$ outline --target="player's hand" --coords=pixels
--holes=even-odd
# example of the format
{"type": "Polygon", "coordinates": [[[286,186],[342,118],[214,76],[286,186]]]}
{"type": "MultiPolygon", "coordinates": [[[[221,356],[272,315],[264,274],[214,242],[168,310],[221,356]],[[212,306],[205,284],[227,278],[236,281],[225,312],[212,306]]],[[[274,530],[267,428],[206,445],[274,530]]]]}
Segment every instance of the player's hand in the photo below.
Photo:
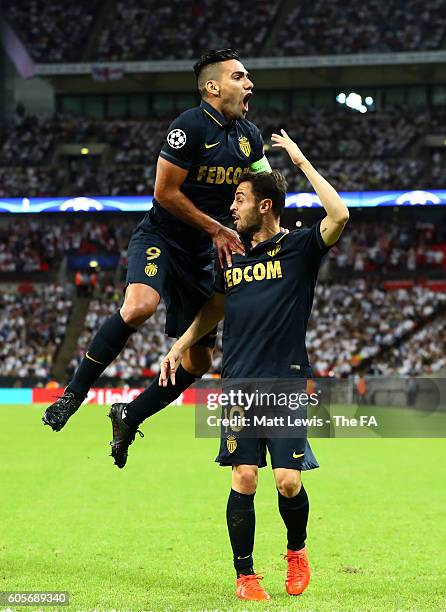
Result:
{"type": "Polygon", "coordinates": [[[169,378],[172,384],[175,385],[175,374],[181,362],[183,356],[182,352],[175,348],[175,344],[174,344],[167,355],[163,359],[161,363],[159,379],[159,386],[167,387],[169,378]]]}
{"type": "Polygon", "coordinates": [[[245,255],[245,250],[239,236],[236,231],[221,225],[220,225],[212,237],[214,245],[217,251],[220,266],[223,267],[225,262],[227,263],[228,267],[232,267],[232,253],[236,253],[241,255],[245,255]]]}
{"type": "Polygon", "coordinates": [[[307,160],[297,145],[288,135],[284,129],[281,129],[281,135],[273,133],[271,139],[273,143],[272,147],[281,148],[287,151],[293,163],[297,166],[301,166],[307,160]]]}

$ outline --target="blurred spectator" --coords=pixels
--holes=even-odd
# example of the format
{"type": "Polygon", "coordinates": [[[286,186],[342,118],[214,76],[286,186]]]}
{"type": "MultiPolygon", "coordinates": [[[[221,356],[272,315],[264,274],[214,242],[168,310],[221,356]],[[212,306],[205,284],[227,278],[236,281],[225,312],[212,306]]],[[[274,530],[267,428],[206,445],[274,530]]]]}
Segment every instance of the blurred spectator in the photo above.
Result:
{"type": "Polygon", "coordinates": [[[59,0],[55,2],[48,2],[44,0],[3,0],[2,6],[8,20],[19,36],[27,46],[31,54],[36,61],[44,63],[78,61],[82,58],[82,52],[85,46],[92,28],[99,0],[77,0],[73,2],[69,0],[59,0]]]}
{"type": "Polygon", "coordinates": [[[235,0],[226,0],[223,8],[219,0],[171,0],[167,3],[161,4],[155,0],[149,0],[143,4],[140,0],[117,0],[115,10],[104,24],[95,57],[105,61],[122,60],[156,60],[198,58],[206,49],[231,47],[237,49],[244,57],[257,55],[262,48],[270,32],[270,28],[281,4],[279,0],[258,0],[254,11],[251,5],[245,5],[235,0]]]}
{"type": "Polygon", "coordinates": [[[326,55],[365,52],[384,52],[434,50],[441,48],[446,31],[446,17],[443,0],[431,0],[428,4],[422,0],[376,0],[370,3],[360,3],[350,0],[340,3],[334,3],[329,0],[316,0],[310,3],[298,2],[285,19],[284,26],[277,38],[273,54],[286,56],[301,55],[326,55]]]}
{"type": "Polygon", "coordinates": [[[63,340],[72,306],[72,300],[68,298],[66,289],[60,285],[51,284],[39,287],[33,293],[23,294],[0,293],[0,371],[3,376],[49,378],[54,359],[63,340]]]}
{"type": "Polygon", "coordinates": [[[258,0],[255,9],[234,0],[226,0],[224,7],[216,0],[174,0],[161,4],[155,0],[119,0],[109,3],[108,15],[102,23],[95,23],[99,1],[80,0],[75,3],[64,0],[53,3],[40,0],[5,0],[3,4],[8,19],[15,28],[36,60],[40,62],[78,61],[85,59],[108,61],[150,60],[197,58],[204,50],[212,48],[235,47],[245,57],[257,57],[267,48],[267,55],[316,55],[369,52],[415,51],[440,49],[444,41],[446,29],[446,19],[443,0],[432,0],[428,3],[418,0],[376,0],[372,3],[358,3],[351,0],[339,4],[324,0],[291,4],[273,0],[258,0]],[[96,24],[100,32],[99,39],[87,58],[82,58],[96,24]],[[281,28],[275,33],[274,25],[277,18],[282,19],[281,28]],[[280,16],[281,11],[290,11],[280,16]]]}
{"type": "MultiPolygon", "coordinates": [[[[96,120],[65,115],[56,115],[51,117],[39,116],[22,117],[21,122],[14,121],[0,124],[0,197],[96,195],[140,195],[153,193],[156,161],[169,124],[169,118],[143,121],[127,120],[96,120]],[[108,145],[107,162],[97,165],[97,158],[82,157],[82,163],[71,164],[70,169],[63,157],[49,165],[54,159],[57,144],[64,143],[81,145],[90,142],[108,145]]],[[[395,109],[380,113],[360,114],[337,108],[330,110],[306,110],[290,113],[267,111],[252,111],[249,117],[262,128],[267,146],[271,132],[285,126],[304,151],[338,190],[423,189],[431,187],[444,187],[444,154],[440,152],[433,153],[431,162],[425,161],[421,152],[417,155],[413,153],[413,146],[426,134],[443,133],[446,128],[446,112],[440,108],[419,110],[395,109]]],[[[289,164],[289,159],[279,151],[270,148],[267,153],[273,165],[281,168],[289,181],[289,191],[312,191],[305,177],[289,164]]]]}
{"type": "Polygon", "coordinates": [[[446,313],[443,314],[411,336],[407,341],[392,349],[380,359],[372,363],[373,373],[380,375],[419,376],[436,374],[442,369],[446,369],[446,313]]]}
{"type": "Polygon", "coordinates": [[[134,216],[132,219],[120,218],[119,223],[114,223],[114,218],[93,220],[73,214],[51,216],[50,223],[47,217],[41,218],[37,217],[15,219],[0,225],[0,272],[14,272],[19,274],[23,272],[44,272],[52,269],[61,262],[64,255],[75,254],[84,254],[119,253],[126,247],[132,232],[137,222],[134,216]]]}
{"type": "MultiPolygon", "coordinates": [[[[355,367],[364,360],[376,356],[381,349],[397,344],[407,334],[412,332],[437,310],[446,305],[446,294],[430,290],[424,287],[416,286],[411,289],[401,289],[394,291],[387,291],[360,278],[346,283],[319,283],[316,288],[315,301],[307,335],[307,343],[310,359],[316,373],[321,376],[333,375],[339,377],[349,376],[355,367]]],[[[400,348],[395,348],[397,355],[400,348]]]]}

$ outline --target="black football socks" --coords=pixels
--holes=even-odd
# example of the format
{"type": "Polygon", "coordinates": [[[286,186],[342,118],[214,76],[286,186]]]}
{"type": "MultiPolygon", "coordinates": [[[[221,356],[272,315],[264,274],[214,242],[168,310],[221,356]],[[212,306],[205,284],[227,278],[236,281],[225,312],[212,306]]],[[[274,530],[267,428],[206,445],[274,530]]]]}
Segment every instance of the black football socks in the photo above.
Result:
{"type": "Polygon", "coordinates": [[[228,530],[234,558],[234,566],[238,577],[242,574],[247,575],[254,574],[253,567],[253,553],[255,530],[255,519],[254,498],[255,494],[248,495],[239,493],[231,489],[228,501],[226,514],[228,530]]]}
{"type": "Polygon", "coordinates": [[[136,329],[126,324],[122,318],[119,311],[106,320],[95,335],[86,353],[68,386],[67,389],[79,395],[86,396],[90,388],[103,372],[122,351],[130,335],[136,331],[136,329]]]}
{"type": "Polygon", "coordinates": [[[288,545],[288,549],[294,551],[298,551],[305,547],[306,533],[309,511],[309,502],[308,497],[303,485],[296,497],[290,498],[284,497],[278,491],[278,499],[279,511],[287,529],[288,545]]]}
{"type": "Polygon", "coordinates": [[[136,428],[147,418],[158,412],[178,398],[183,391],[193,384],[196,379],[196,377],[188,372],[180,365],[175,376],[175,385],[173,385],[169,379],[167,387],[160,386],[158,376],[153,380],[149,387],[145,390],[131,402],[127,404],[127,413],[124,419],[125,423],[131,427],[136,428]]]}

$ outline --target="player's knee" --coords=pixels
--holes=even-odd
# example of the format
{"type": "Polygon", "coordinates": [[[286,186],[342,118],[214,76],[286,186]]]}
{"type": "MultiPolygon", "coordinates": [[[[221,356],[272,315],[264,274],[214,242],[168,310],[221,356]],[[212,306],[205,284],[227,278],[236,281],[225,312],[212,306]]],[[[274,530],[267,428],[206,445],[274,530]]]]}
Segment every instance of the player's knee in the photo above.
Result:
{"type": "Polygon", "coordinates": [[[197,377],[203,376],[210,368],[212,364],[212,349],[204,346],[195,346],[185,352],[182,362],[183,367],[191,374],[197,377]]]}
{"type": "Polygon", "coordinates": [[[151,300],[136,303],[132,301],[124,302],[124,303],[120,311],[121,316],[127,325],[136,328],[140,326],[149,318],[153,315],[158,305],[151,300]]]}
{"type": "Polygon", "coordinates": [[[233,470],[232,485],[235,490],[240,493],[245,494],[251,494],[255,493],[257,487],[258,477],[258,472],[257,468],[250,466],[235,466],[233,470]]]}
{"type": "Polygon", "coordinates": [[[301,482],[300,473],[293,470],[293,472],[284,474],[277,478],[276,481],[277,488],[280,494],[285,497],[290,498],[295,497],[299,492],[302,486],[301,482]]]}

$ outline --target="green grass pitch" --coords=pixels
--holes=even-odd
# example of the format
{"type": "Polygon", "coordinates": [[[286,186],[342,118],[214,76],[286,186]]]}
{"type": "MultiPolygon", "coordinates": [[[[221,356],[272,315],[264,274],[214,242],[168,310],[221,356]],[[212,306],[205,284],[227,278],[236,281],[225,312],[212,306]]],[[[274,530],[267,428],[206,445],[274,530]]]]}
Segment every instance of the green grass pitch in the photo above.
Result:
{"type": "Polygon", "coordinates": [[[313,578],[308,590],[299,598],[290,598],[284,591],[285,560],[281,559],[286,547],[285,532],[277,510],[277,499],[270,468],[262,469],[256,501],[257,521],[255,569],[266,576],[263,583],[273,598],[269,605],[241,602],[234,597],[235,583],[225,522],[225,507],[230,484],[230,470],[213,463],[218,444],[217,439],[197,440],[194,436],[193,410],[189,407],[170,407],[144,424],[145,439],[137,438],[130,450],[129,464],[121,471],[114,467],[108,451],[111,429],[106,407],[90,406],[81,408],[63,432],[54,433],[40,422],[43,406],[1,406],[1,445],[0,590],[62,590],[70,592],[69,610],[238,611],[246,610],[297,611],[446,611],[446,547],[445,524],[446,502],[446,445],[444,439],[314,439],[313,448],[322,468],[304,476],[311,503],[308,546],[313,578]]]}

